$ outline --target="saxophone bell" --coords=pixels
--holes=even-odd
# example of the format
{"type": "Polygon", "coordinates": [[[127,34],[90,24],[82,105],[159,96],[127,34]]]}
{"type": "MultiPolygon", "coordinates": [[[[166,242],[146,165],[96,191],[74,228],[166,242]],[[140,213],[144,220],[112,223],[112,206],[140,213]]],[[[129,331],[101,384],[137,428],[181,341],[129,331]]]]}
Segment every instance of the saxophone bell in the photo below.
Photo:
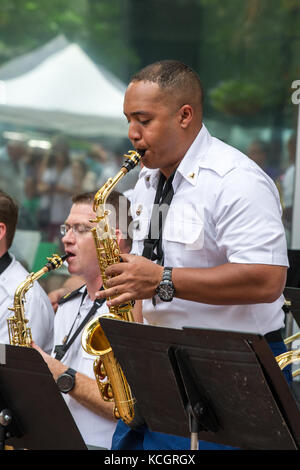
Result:
{"type": "Polygon", "coordinates": [[[83,332],[81,340],[83,349],[89,354],[94,356],[98,356],[110,353],[112,349],[108,340],[100,324],[100,318],[110,318],[115,319],[116,317],[115,315],[107,313],[99,316],[95,319],[91,319],[87,324],[83,332]]]}
{"type": "Polygon", "coordinates": [[[24,307],[25,295],[29,289],[33,286],[34,281],[40,278],[49,271],[57,269],[62,266],[63,262],[70,255],[68,254],[61,256],[53,253],[52,257],[47,258],[48,261],[43,268],[35,273],[30,273],[22,283],[17,288],[14,295],[14,306],[9,308],[15,314],[7,319],[7,322],[9,338],[9,344],[17,346],[31,347],[32,339],[31,329],[27,326],[28,320],[25,316],[24,307]]]}

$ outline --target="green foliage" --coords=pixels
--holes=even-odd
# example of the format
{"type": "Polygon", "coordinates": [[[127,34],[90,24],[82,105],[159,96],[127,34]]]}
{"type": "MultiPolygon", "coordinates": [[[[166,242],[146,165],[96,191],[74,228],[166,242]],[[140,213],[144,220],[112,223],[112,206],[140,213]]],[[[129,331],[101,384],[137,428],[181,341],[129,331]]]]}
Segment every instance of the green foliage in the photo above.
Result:
{"type": "Polygon", "coordinates": [[[161,58],[178,58],[188,63],[198,71],[206,89],[211,90],[211,103],[215,109],[239,109],[246,114],[258,109],[276,107],[287,102],[291,92],[291,82],[300,77],[299,51],[300,47],[300,4],[299,0],[200,0],[97,0],[0,0],[0,64],[30,51],[44,44],[60,34],[64,34],[68,40],[78,43],[96,64],[105,66],[125,82],[132,73],[142,65],[161,58]]]}
{"type": "Polygon", "coordinates": [[[267,91],[260,86],[254,83],[237,79],[234,79],[225,81],[210,91],[211,102],[215,109],[230,115],[250,115],[258,112],[268,104],[268,99],[266,95],[267,91]]]}
{"type": "Polygon", "coordinates": [[[209,95],[213,109],[232,115],[250,116],[262,111],[285,109],[290,102],[292,81],[300,76],[299,52],[300,48],[300,2],[295,0],[232,0],[222,3],[217,0],[198,0],[203,9],[204,35],[206,42],[202,59],[209,67],[203,72],[206,79],[206,88],[210,91],[209,95]]]}
{"type": "Polygon", "coordinates": [[[103,0],[99,1],[87,0],[0,0],[0,65],[7,61],[32,50],[55,38],[59,34],[65,35],[67,39],[78,43],[96,63],[107,67],[122,79],[123,70],[127,68],[127,63],[135,62],[137,58],[124,40],[125,34],[124,27],[124,6],[127,0],[103,0]]]}

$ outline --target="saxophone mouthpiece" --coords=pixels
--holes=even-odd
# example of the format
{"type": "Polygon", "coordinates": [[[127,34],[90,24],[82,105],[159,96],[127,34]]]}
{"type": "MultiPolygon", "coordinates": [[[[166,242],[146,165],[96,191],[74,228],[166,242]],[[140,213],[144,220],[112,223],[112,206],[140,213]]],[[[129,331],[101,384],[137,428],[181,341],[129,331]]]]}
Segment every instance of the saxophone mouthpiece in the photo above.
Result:
{"type": "Polygon", "coordinates": [[[70,253],[67,253],[61,256],[56,254],[52,255],[52,257],[48,258],[48,262],[45,266],[48,270],[49,271],[54,270],[62,266],[63,262],[70,256],[70,253]]]}
{"type": "Polygon", "coordinates": [[[130,150],[127,155],[126,153],[124,156],[126,159],[123,165],[123,169],[124,167],[127,171],[128,172],[134,168],[140,161],[145,152],[144,150],[139,151],[130,150]]]}

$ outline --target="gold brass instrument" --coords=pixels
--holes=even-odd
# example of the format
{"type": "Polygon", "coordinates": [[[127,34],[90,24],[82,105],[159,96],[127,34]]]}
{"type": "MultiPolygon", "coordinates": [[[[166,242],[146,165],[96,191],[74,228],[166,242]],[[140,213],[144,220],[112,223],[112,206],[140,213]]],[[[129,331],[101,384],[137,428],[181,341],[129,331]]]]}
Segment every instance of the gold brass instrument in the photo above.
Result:
{"type": "Polygon", "coordinates": [[[22,283],[18,287],[15,292],[14,299],[14,306],[8,309],[14,311],[14,316],[12,316],[7,319],[9,338],[9,343],[12,345],[30,347],[32,340],[31,329],[27,326],[28,320],[25,316],[24,309],[25,295],[34,282],[49,271],[54,270],[62,266],[63,261],[70,255],[66,254],[61,257],[54,253],[51,258],[47,258],[48,261],[44,267],[35,273],[30,273],[22,283]]]}
{"type": "MultiPolygon", "coordinates": [[[[290,364],[292,364],[300,360],[300,350],[289,350],[277,356],[276,357],[277,364],[278,364],[281,370],[283,369],[290,364]]],[[[287,345],[291,343],[297,339],[300,338],[300,332],[298,332],[288,337],[283,342],[287,345]]],[[[295,370],[292,374],[293,377],[300,375],[300,369],[295,370]]],[[[291,306],[291,302],[287,300],[285,300],[285,305],[287,306],[291,306]]]]}
{"type": "MultiPolygon", "coordinates": [[[[131,322],[134,321],[132,312],[133,302],[128,302],[124,304],[110,307],[108,313],[99,316],[90,320],[85,327],[82,334],[82,346],[85,351],[91,355],[98,356],[94,363],[94,372],[100,393],[104,401],[114,402],[114,415],[117,419],[121,418],[124,422],[132,427],[138,425],[138,414],[135,405],[135,400],[132,395],[129,385],[119,364],[115,357],[109,342],[104,333],[99,321],[100,318],[109,318],[131,322]]],[[[96,219],[91,221],[97,223],[97,226],[91,229],[96,247],[98,261],[103,283],[103,289],[107,289],[107,277],[105,274],[106,267],[120,262],[120,251],[114,228],[110,227],[108,218],[109,212],[105,207],[108,196],[123,176],[137,165],[141,159],[141,155],[135,151],[130,151],[123,156],[127,159],[119,171],[114,178],[109,178],[105,184],[95,193],[93,208],[96,214],[96,219]]]]}
{"type": "MultiPolygon", "coordinates": [[[[291,364],[300,360],[300,350],[291,350],[276,356],[277,365],[278,364],[281,370],[283,369],[290,364],[291,364]]],[[[298,369],[292,373],[292,376],[295,377],[300,374],[300,369],[298,369]]]]}
{"type": "MultiPolygon", "coordinates": [[[[283,353],[277,356],[276,357],[277,364],[278,364],[281,370],[283,369],[290,364],[292,364],[300,360],[300,350],[290,350],[288,351],[283,353]]],[[[285,339],[283,343],[288,344],[292,342],[300,337],[300,333],[297,333],[285,339]]],[[[300,369],[295,370],[292,374],[293,377],[300,375],[300,369]]]]}

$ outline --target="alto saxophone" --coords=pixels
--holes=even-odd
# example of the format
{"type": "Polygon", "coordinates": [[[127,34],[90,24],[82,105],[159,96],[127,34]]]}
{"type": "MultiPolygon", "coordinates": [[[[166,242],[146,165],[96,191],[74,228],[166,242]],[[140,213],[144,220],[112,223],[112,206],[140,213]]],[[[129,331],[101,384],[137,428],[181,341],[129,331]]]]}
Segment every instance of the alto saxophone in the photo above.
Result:
{"type": "MultiPolygon", "coordinates": [[[[129,385],[106,336],[99,322],[99,318],[110,318],[132,322],[134,321],[132,310],[133,306],[133,302],[128,302],[124,304],[110,307],[108,313],[99,316],[90,320],[85,327],[82,334],[82,346],[85,351],[91,355],[98,356],[94,363],[94,372],[100,393],[104,401],[114,402],[114,415],[116,419],[121,418],[124,422],[132,427],[139,425],[139,417],[129,385]]],[[[127,158],[120,170],[114,178],[109,178],[105,184],[95,193],[93,208],[96,214],[96,219],[91,221],[97,223],[97,226],[91,229],[96,247],[98,260],[103,283],[103,289],[107,289],[107,277],[105,273],[106,268],[111,265],[120,262],[120,250],[116,237],[114,228],[110,227],[108,219],[109,213],[105,207],[105,203],[109,195],[116,185],[125,174],[136,166],[141,159],[141,155],[135,151],[128,151],[129,155],[123,155],[127,158]]]]}
{"type": "Polygon", "coordinates": [[[54,253],[51,258],[47,258],[48,261],[44,267],[35,273],[30,273],[26,278],[18,287],[15,292],[14,299],[14,306],[8,309],[14,311],[14,316],[8,318],[7,321],[8,326],[9,342],[11,345],[29,347],[31,346],[32,338],[31,329],[27,325],[28,321],[25,317],[24,309],[25,295],[29,289],[33,284],[33,282],[43,276],[47,272],[61,267],[63,262],[69,255],[67,254],[61,257],[54,253]]]}

